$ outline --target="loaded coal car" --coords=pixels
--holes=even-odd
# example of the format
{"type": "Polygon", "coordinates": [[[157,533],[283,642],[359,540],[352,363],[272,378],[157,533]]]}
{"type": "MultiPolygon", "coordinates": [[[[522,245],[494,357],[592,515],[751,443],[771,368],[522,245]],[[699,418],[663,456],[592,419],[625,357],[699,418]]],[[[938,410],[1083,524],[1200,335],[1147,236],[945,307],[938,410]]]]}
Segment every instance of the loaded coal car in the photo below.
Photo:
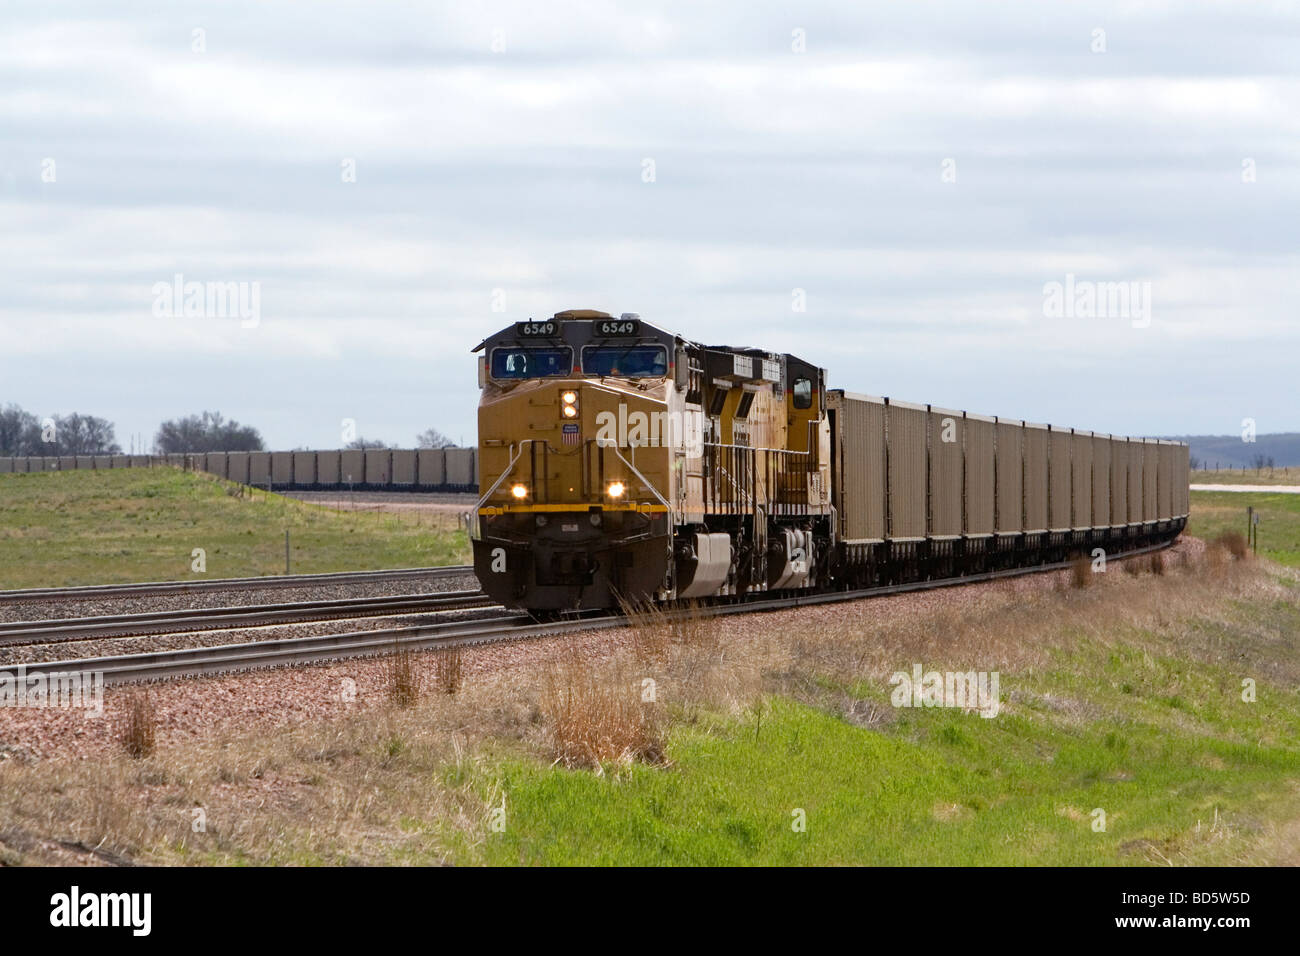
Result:
{"type": "Polygon", "coordinates": [[[542,612],[652,601],[740,599],[756,593],[864,588],[1028,568],[1102,550],[1109,556],[1169,542],[1184,528],[1187,514],[1187,446],[1104,435],[826,389],[826,371],[791,354],[693,342],[633,315],[574,310],[509,326],[477,345],[480,387],[478,465],[481,490],[472,528],[475,572],[487,594],[505,605],[542,612]]]}

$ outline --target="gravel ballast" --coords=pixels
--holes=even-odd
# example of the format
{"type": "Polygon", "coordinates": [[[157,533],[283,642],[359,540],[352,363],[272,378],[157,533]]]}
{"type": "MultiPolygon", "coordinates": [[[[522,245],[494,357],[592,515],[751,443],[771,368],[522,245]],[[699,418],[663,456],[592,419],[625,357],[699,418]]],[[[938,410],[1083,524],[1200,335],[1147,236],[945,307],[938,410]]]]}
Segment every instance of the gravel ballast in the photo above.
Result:
{"type": "MultiPolygon", "coordinates": [[[[365,659],[325,665],[295,667],[148,686],[158,717],[157,739],[159,748],[217,734],[258,729],[269,731],[308,721],[319,721],[386,707],[383,660],[365,659]]],[[[1068,586],[1070,571],[1057,571],[910,593],[766,613],[729,616],[711,621],[722,647],[773,633],[810,632],[845,624],[877,627],[924,615],[975,610],[985,604],[1032,597],[1068,586]]],[[[139,688],[111,687],[105,693],[105,714],[95,718],[81,711],[31,708],[0,707],[0,760],[88,759],[119,751],[118,728],[125,704],[139,688]]],[[[543,668],[571,653],[595,660],[631,643],[630,632],[622,627],[546,638],[465,648],[465,682],[478,684],[501,680],[506,687],[512,670],[543,668]]],[[[1200,540],[1185,537],[1160,557],[1168,565],[1196,555],[1205,548],[1200,540]]],[[[352,630],[382,626],[381,620],[343,622],[352,630]]],[[[420,653],[421,667],[427,666],[428,655],[420,653]]],[[[191,639],[206,640],[208,635],[189,635],[191,639]]],[[[225,644],[233,632],[221,632],[225,644]]],[[[322,622],[332,628],[340,622],[322,622]]]]}
{"type": "Polygon", "coordinates": [[[0,623],[7,623],[140,613],[161,612],[200,608],[236,607],[413,594],[430,594],[461,590],[478,590],[478,583],[471,571],[463,574],[406,578],[399,580],[358,580],[346,583],[267,587],[220,589],[162,595],[128,595],[110,598],[24,601],[0,604],[0,623]]]}

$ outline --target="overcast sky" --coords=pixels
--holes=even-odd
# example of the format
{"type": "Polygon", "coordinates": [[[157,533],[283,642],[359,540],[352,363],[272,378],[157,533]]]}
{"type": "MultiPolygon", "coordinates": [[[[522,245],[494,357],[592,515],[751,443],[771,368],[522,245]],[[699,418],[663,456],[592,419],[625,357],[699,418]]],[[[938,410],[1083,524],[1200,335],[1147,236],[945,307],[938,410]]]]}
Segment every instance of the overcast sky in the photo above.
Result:
{"type": "Polygon", "coordinates": [[[0,397],[42,415],[80,411],[110,417],[124,446],[166,418],[211,408],[261,429],[271,447],[337,447],[344,417],[365,436],[408,445],[428,425],[472,444],[477,390],[473,345],[507,323],[574,307],[634,312],[696,340],[790,351],[827,367],[832,386],[982,412],[1130,434],[1236,433],[1247,416],[1264,432],[1300,430],[1298,391],[1300,256],[1300,13],[1289,3],[775,3],[118,3],[0,2],[0,397]],[[1073,281],[1150,283],[1148,315],[1051,315],[1044,286],[1073,281]],[[159,314],[157,285],[184,281],[257,283],[261,316],[159,314]]]}

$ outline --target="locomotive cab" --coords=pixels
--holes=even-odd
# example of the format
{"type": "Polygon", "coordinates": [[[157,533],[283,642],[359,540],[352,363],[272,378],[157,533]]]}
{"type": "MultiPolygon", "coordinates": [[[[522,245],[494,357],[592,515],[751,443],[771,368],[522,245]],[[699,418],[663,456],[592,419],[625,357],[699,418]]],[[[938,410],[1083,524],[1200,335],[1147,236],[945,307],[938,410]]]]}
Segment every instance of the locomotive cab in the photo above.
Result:
{"type": "Polygon", "coordinates": [[[503,604],[537,610],[616,606],[620,598],[644,600],[661,596],[671,584],[668,573],[671,550],[671,471],[676,436],[648,426],[662,425],[670,406],[682,404],[672,370],[681,340],[632,316],[582,310],[559,313],[550,319],[517,323],[480,343],[479,450],[484,493],[477,506],[474,548],[475,570],[487,593],[503,604]]]}

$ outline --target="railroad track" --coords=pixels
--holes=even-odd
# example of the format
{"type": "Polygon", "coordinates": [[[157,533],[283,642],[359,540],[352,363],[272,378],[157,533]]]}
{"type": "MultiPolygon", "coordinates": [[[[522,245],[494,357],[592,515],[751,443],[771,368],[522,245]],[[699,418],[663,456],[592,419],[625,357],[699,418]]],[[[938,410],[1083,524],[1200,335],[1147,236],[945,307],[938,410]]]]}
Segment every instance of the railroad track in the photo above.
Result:
{"type": "MultiPolygon", "coordinates": [[[[105,684],[119,684],[228,673],[283,666],[317,663],[388,654],[399,648],[418,650],[510,641],[622,625],[623,616],[601,611],[573,615],[554,622],[540,623],[524,613],[508,612],[491,620],[402,627],[361,632],[153,652],[25,665],[28,673],[65,674],[102,674],[105,684]]],[[[708,606],[704,612],[709,616],[764,612],[926,590],[1070,568],[1072,561],[935,580],[825,593],[762,598],[708,606]]],[[[1114,559],[1129,558],[1170,547],[1173,541],[1124,553],[1114,559]]],[[[668,610],[667,614],[686,615],[690,610],[668,610]]]]}
{"type": "Polygon", "coordinates": [[[256,606],[187,609],[168,611],[0,624],[0,646],[70,642],[109,638],[181,633],[353,618],[399,615],[499,606],[480,590],[464,590],[426,595],[414,594],[368,598],[327,600],[256,606]]]}
{"type": "Polygon", "coordinates": [[[105,599],[132,597],[176,595],[218,591],[237,591],[344,584],[464,577],[473,576],[472,566],[446,566],[440,567],[270,576],[167,582],[150,582],[116,585],[0,590],[0,603],[105,599]]]}

